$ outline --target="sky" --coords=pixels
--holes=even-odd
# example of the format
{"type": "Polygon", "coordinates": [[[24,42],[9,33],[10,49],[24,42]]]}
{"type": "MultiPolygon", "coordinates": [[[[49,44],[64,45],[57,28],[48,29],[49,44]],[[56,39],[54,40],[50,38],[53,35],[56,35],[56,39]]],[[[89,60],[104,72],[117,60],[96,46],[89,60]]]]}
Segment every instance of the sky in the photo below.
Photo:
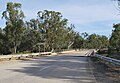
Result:
{"type": "MultiPolygon", "coordinates": [[[[38,11],[49,10],[61,12],[63,16],[63,18],[65,18],[69,20],[69,24],[74,24],[76,28],[75,27],[75,31],[79,32],[80,33],[87,32],[89,34],[95,33],[101,35],[106,35],[108,38],[111,35],[113,27],[112,28],[113,24],[119,23],[120,21],[120,17],[118,9],[117,11],[117,6],[116,2],[113,2],[113,0],[0,0],[0,17],[2,16],[2,12],[6,9],[6,6],[7,2],[18,2],[22,4],[22,9],[25,15],[26,16],[24,20],[29,20],[37,17],[37,13],[38,11]]],[[[5,20],[0,18],[0,27],[4,27],[5,25],[5,20]]]]}

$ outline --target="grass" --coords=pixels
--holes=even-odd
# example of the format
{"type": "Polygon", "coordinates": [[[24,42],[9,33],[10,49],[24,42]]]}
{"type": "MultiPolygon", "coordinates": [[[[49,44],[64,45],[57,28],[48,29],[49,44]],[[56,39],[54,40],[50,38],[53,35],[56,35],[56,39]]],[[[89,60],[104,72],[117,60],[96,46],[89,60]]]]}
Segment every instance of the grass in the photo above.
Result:
{"type": "Polygon", "coordinates": [[[109,50],[100,50],[99,49],[98,54],[108,57],[120,60],[120,52],[115,51],[117,50],[111,50],[109,53],[109,50]]]}

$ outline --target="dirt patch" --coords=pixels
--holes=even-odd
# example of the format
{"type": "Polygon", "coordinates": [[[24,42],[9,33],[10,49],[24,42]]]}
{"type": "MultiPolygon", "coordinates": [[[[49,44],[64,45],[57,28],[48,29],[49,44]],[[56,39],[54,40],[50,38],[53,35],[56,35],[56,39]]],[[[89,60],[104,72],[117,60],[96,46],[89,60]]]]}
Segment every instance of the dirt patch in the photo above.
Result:
{"type": "Polygon", "coordinates": [[[96,59],[98,58],[92,57],[94,58],[90,58],[90,64],[92,65],[93,69],[93,75],[95,76],[97,83],[120,83],[120,70],[112,67],[110,67],[98,60],[96,59]]]}

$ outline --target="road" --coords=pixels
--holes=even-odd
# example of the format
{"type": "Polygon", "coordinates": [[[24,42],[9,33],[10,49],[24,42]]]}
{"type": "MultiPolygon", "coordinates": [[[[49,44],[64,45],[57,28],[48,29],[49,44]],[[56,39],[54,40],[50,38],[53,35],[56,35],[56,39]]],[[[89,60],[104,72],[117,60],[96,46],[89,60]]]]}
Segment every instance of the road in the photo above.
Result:
{"type": "Polygon", "coordinates": [[[79,52],[81,53],[64,54],[66,55],[56,56],[46,57],[42,57],[35,59],[33,59],[25,61],[19,61],[1,62],[0,65],[0,83],[96,83],[96,81],[92,73],[92,68],[89,64],[88,59],[88,57],[86,57],[84,52],[79,52]]]}

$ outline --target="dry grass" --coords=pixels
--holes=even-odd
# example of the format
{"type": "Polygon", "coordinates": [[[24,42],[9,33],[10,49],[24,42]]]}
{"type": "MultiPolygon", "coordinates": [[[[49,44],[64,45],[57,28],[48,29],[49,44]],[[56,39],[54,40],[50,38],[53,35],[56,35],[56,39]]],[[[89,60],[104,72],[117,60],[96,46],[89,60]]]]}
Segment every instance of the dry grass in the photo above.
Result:
{"type": "Polygon", "coordinates": [[[93,68],[93,73],[97,81],[97,83],[120,83],[120,69],[118,67],[110,66],[107,65],[103,63],[95,58],[91,58],[91,62],[89,63],[93,66],[94,70],[93,68]]]}

